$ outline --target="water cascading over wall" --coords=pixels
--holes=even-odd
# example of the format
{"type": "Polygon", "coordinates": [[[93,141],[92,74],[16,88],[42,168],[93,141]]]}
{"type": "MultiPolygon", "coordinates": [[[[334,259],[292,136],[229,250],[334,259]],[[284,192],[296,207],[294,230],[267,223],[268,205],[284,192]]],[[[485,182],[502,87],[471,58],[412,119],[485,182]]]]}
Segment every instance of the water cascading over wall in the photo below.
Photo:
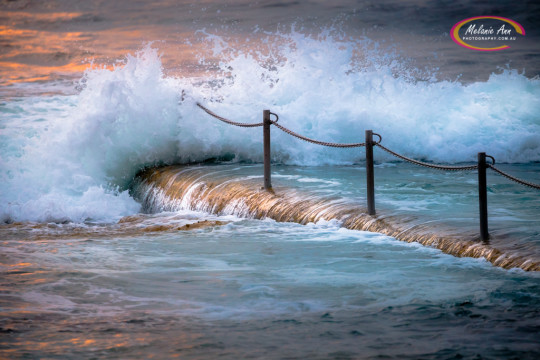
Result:
{"type": "Polygon", "coordinates": [[[497,266],[507,269],[517,267],[527,271],[540,271],[540,263],[520,255],[504,252],[478,240],[477,234],[464,234],[448,228],[434,228],[420,222],[416,217],[368,215],[366,209],[340,197],[328,198],[302,193],[297,190],[279,186],[270,191],[261,190],[261,179],[250,177],[236,178],[215,172],[209,171],[207,167],[169,166],[148,169],[138,174],[132,190],[135,197],[142,202],[144,211],[148,212],[175,211],[185,209],[200,211],[221,215],[235,215],[241,217],[259,219],[270,218],[280,222],[293,222],[304,224],[321,220],[338,220],[346,229],[368,231],[381,233],[405,242],[414,242],[437,248],[448,254],[460,257],[484,258],[497,266]]]}

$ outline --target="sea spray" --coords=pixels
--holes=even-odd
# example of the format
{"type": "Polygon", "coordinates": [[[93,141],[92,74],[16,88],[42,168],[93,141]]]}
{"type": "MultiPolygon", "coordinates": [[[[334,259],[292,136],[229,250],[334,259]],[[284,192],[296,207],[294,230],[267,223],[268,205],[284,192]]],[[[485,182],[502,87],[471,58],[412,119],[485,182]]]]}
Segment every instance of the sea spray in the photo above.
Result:
{"type": "MultiPolygon", "coordinates": [[[[409,156],[439,162],[474,161],[477,151],[485,151],[499,162],[528,162],[540,160],[540,80],[528,78],[515,70],[507,69],[493,75],[485,82],[462,84],[457,81],[437,81],[393,53],[385,53],[368,39],[347,39],[327,33],[315,37],[294,33],[274,35],[279,41],[266,41],[264,49],[246,46],[238,50],[224,38],[214,36],[209,39],[209,48],[219,39],[220,52],[202,54],[201,66],[216,67],[221,71],[209,72],[206,78],[169,77],[164,74],[158,52],[149,45],[124,59],[112,69],[90,68],[79,85],[80,93],[71,96],[29,97],[9,100],[2,104],[1,191],[1,221],[116,221],[119,217],[139,212],[140,206],[125,192],[137,171],[151,165],[196,162],[224,156],[233,161],[261,162],[262,158],[261,134],[255,129],[241,129],[224,124],[210,117],[194,105],[198,100],[219,114],[236,121],[261,121],[262,109],[270,109],[280,115],[280,124],[309,137],[332,142],[361,142],[365,128],[382,134],[385,146],[409,156]]],[[[349,164],[360,162],[364,155],[362,150],[335,150],[304,143],[272,128],[272,157],[274,162],[300,165],[349,164]]],[[[378,151],[376,158],[378,162],[395,160],[378,151]]]]}
{"type": "Polygon", "coordinates": [[[120,216],[131,214],[138,211],[139,205],[124,191],[140,166],[173,160],[176,154],[178,112],[176,87],[164,78],[156,49],[147,48],[133,56],[127,56],[123,65],[110,70],[102,68],[88,70],[82,81],[82,91],[76,96],[60,98],[45,107],[31,108],[14,118],[11,130],[11,143],[17,142],[17,150],[3,155],[6,183],[3,189],[3,217],[5,221],[22,220],[53,221],[111,221],[120,216]],[[28,130],[18,129],[17,124],[28,119],[35,119],[36,124],[28,130]],[[56,106],[68,107],[63,113],[57,114],[56,106]]]}

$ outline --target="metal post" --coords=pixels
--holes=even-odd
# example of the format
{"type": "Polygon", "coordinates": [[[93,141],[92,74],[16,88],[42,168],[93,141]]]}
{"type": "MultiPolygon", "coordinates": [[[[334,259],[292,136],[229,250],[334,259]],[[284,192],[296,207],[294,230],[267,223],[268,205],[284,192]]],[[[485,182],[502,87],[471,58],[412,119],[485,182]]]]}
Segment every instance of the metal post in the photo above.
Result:
{"type": "Polygon", "coordinates": [[[271,183],[271,173],[270,158],[271,158],[270,154],[271,150],[270,145],[270,128],[271,124],[270,115],[270,110],[263,110],[263,145],[264,167],[264,189],[269,190],[272,188],[271,183]]]}
{"type": "Polygon", "coordinates": [[[376,215],[375,206],[374,181],[373,151],[373,134],[372,130],[366,130],[365,132],[366,172],[367,203],[368,213],[370,215],[376,215]]]}
{"type": "Polygon", "coordinates": [[[486,153],[480,152],[478,155],[478,179],[479,201],[480,228],[480,236],[482,241],[486,241],[489,239],[488,226],[487,196],[486,173],[486,153]]]}

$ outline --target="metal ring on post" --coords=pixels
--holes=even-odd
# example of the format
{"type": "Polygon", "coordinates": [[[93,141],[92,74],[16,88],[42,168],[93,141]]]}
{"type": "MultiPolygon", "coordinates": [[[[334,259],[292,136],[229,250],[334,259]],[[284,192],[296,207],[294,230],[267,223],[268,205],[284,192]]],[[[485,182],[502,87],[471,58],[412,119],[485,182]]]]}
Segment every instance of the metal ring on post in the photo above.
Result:
{"type": "Polygon", "coordinates": [[[279,119],[279,116],[277,114],[270,112],[269,111],[269,115],[273,115],[277,118],[274,120],[270,120],[272,124],[273,123],[277,123],[279,119]]]}
{"type": "Polygon", "coordinates": [[[493,162],[490,164],[487,165],[491,165],[489,166],[494,165],[495,165],[495,158],[489,155],[485,155],[486,158],[491,158],[493,162]]]}
{"type": "Polygon", "coordinates": [[[375,136],[379,137],[379,141],[378,142],[374,142],[374,144],[380,144],[382,141],[382,136],[379,134],[373,132],[372,135],[376,135],[375,136]]]}

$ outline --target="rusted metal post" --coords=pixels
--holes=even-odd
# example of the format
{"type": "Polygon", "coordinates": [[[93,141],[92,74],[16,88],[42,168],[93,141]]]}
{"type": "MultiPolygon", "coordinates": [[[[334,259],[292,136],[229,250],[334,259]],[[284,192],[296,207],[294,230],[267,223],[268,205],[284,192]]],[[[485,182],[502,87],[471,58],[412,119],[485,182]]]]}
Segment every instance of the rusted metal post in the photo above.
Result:
{"type": "Polygon", "coordinates": [[[372,130],[366,130],[365,132],[366,172],[367,203],[368,213],[370,215],[376,215],[375,206],[374,181],[374,174],[373,151],[373,134],[372,130]]]}
{"type": "Polygon", "coordinates": [[[488,225],[487,193],[486,176],[486,153],[480,152],[478,155],[478,179],[479,201],[480,228],[480,234],[481,240],[485,241],[489,240],[488,225]]]}
{"type": "Polygon", "coordinates": [[[272,188],[271,183],[271,167],[270,162],[271,154],[270,129],[271,125],[270,114],[270,110],[263,110],[263,146],[264,168],[264,189],[269,190],[272,188]]]}

